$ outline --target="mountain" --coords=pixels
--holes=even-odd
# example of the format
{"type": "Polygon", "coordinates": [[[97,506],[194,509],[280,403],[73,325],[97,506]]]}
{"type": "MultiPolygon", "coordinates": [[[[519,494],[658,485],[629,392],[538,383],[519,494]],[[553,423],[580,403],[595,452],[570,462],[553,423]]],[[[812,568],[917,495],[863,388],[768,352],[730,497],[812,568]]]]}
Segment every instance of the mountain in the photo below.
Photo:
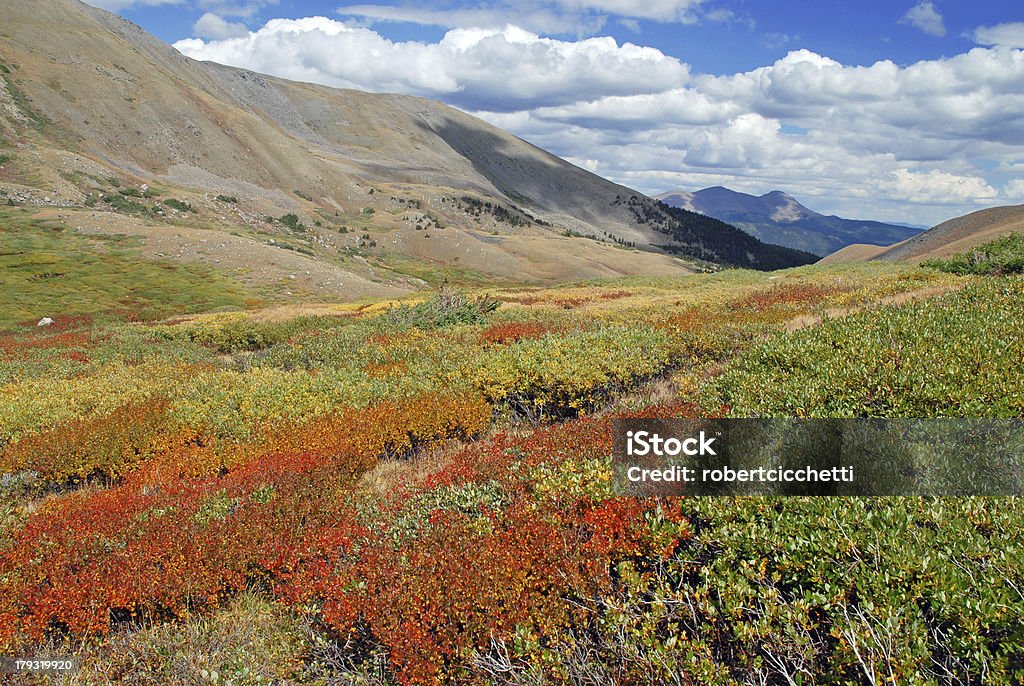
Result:
{"type": "Polygon", "coordinates": [[[720,264],[766,269],[809,262],[807,255],[754,241],[726,224],[707,225],[697,214],[669,213],[654,200],[585,171],[487,123],[439,103],[415,97],[364,93],[295,82],[187,58],[123,18],[72,0],[2,1],[0,50],[0,192],[18,204],[61,208],[63,220],[81,232],[135,235],[148,256],[231,267],[257,285],[351,298],[399,294],[450,278],[478,283],[541,282],[632,274],[675,275],[720,264]]]}
{"type": "Polygon", "coordinates": [[[888,246],[916,235],[920,230],[912,227],[865,220],[855,220],[823,215],[806,208],[791,196],[781,191],[773,191],[761,196],[755,196],[720,187],[711,187],[692,193],[678,190],[655,196],[666,204],[715,217],[740,228],[763,241],[807,251],[819,255],[827,255],[855,242],[888,246]]]}

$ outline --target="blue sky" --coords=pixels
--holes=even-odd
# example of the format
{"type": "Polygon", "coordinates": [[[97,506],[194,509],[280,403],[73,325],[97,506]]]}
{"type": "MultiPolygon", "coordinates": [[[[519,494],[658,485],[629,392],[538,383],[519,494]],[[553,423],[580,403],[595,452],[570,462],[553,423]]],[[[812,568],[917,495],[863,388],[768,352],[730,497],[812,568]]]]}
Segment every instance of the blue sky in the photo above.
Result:
{"type": "Polygon", "coordinates": [[[649,193],[721,185],[757,194],[778,188],[787,191],[815,210],[849,216],[929,224],[986,206],[1024,203],[1024,6],[1020,2],[895,0],[865,2],[714,0],[546,0],[430,3],[396,2],[296,2],[289,0],[90,0],[92,4],[116,11],[189,55],[325,85],[420,95],[442,100],[503,127],[601,175],[649,193]]]}

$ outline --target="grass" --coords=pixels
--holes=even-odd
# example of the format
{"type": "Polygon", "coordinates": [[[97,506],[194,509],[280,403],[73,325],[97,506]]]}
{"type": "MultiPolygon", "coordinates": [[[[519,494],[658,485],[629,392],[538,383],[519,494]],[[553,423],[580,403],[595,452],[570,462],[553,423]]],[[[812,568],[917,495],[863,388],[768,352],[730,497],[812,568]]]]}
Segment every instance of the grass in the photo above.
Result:
{"type": "MultiPolygon", "coordinates": [[[[39,655],[78,655],[81,660],[80,672],[76,675],[77,683],[193,684],[268,684],[296,680],[308,672],[330,672],[329,666],[310,658],[315,649],[312,636],[304,623],[255,591],[247,591],[234,598],[216,613],[180,625],[147,623],[110,636],[100,651],[72,642],[55,641],[40,651],[39,655]]],[[[13,679],[13,684],[45,683],[40,679],[13,679]]]]}
{"type": "Polygon", "coordinates": [[[4,307],[0,311],[0,329],[46,316],[89,314],[109,314],[146,320],[158,319],[175,314],[242,306],[249,295],[243,286],[209,268],[166,261],[146,261],[127,245],[129,240],[112,237],[89,239],[65,231],[59,223],[36,221],[30,211],[0,208],[0,289],[5,295],[4,307]]]}
{"type": "Polygon", "coordinates": [[[399,276],[406,276],[421,280],[434,289],[447,285],[455,287],[470,289],[511,287],[514,281],[474,270],[446,264],[441,264],[412,256],[395,253],[385,253],[373,262],[375,267],[399,276]]]}
{"type": "Polygon", "coordinates": [[[41,115],[37,113],[30,107],[26,98],[11,76],[9,71],[5,71],[0,76],[3,80],[7,90],[16,105],[29,120],[31,126],[37,129],[41,129],[47,125],[48,121],[41,115]]]}

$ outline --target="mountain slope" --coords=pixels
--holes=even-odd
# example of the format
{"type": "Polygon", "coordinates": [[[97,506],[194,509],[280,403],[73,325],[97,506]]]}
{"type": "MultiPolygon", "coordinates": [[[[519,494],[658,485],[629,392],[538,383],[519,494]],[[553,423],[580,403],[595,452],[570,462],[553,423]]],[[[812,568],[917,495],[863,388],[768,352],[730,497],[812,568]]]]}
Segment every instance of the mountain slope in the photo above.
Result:
{"type": "Polygon", "coordinates": [[[891,245],[917,234],[918,229],[868,220],[854,220],[820,214],[805,207],[786,193],[776,190],[758,197],[722,187],[711,187],[692,193],[678,190],[655,196],[670,206],[679,207],[720,219],[740,228],[763,241],[805,250],[820,255],[827,255],[848,245],[860,243],[891,245]]]}
{"type": "Polygon", "coordinates": [[[871,258],[884,261],[917,261],[933,258],[941,258],[968,251],[973,247],[1012,233],[1024,233],[1024,205],[989,208],[951,219],[924,232],[871,258]]]}
{"type": "MultiPolygon", "coordinates": [[[[234,68],[191,60],[122,18],[72,0],[43,0],[31,4],[2,1],[0,56],[5,88],[0,89],[0,153],[10,158],[0,171],[0,192],[26,203],[115,211],[118,230],[139,237],[154,256],[187,254],[220,266],[234,266],[235,254],[220,249],[227,236],[241,231],[252,244],[290,250],[285,265],[270,266],[264,281],[321,292],[324,281],[340,284],[333,293],[348,297],[414,290],[431,281],[467,279],[476,283],[580,279],[634,273],[675,274],[693,270],[694,259],[759,268],[805,263],[806,256],[755,244],[741,255],[717,247],[733,240],[734,227],[718,228],[724,239],[687,240],[685,226],[693,217],[665,215],[655,201],[589,173],[477,119],[436,102],[412,97],[363,93],[288,81],[234,68]],[[199,246],[190,232],[180,232],[171,252],[157,246],[152,236],[169,223],[218,233],[199,246]],[[661,220],[661,232],[614,199],[631,196],[661,220]],[[314,277],[326,263],[337,278],[314,277]],[[143,186],[152,187],[155,197],[139,198],[143,186]]],[[[76,224],[109,218],[74,216],[76,224]]],[[[245,264],[250,278],[256,265],[245,264]]]]}

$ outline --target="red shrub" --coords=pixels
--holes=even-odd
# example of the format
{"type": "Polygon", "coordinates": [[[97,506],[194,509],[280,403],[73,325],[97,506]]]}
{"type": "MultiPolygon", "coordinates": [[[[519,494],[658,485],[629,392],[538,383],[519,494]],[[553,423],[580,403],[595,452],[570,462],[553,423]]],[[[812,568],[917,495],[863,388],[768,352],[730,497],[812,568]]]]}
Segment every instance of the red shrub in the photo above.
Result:
{"type": "Polygon", "coordinates": [[[540,338],[550,331],[546,325],[535,322],[514,322],[516,323],[496,324],[481,332],[479,339],[481,343],[504,344],[511,343],[519,340],[540,338]]]}

